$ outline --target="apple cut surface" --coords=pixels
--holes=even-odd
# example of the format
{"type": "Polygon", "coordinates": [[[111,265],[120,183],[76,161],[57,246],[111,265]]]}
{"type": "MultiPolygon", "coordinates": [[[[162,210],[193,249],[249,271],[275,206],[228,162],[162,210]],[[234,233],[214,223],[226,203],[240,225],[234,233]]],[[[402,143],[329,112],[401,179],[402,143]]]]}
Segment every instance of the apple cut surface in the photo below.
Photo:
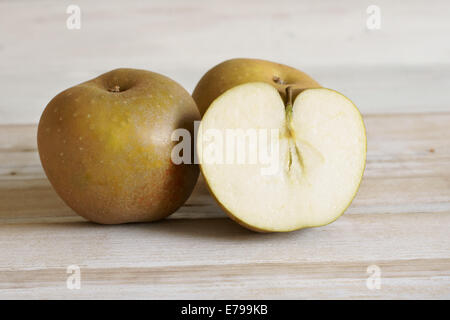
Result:
{"type": "Polygon", "coordinates": [[[364,124],[360,113],[351,101],[336,91],[322,88],[304,90],[297,96],[292,105],[286,107],[278,91],[267,83],[248,83],[228,90],[213,102],[203,117],[199,130],[197,149],[203,174],[212,194],[231,217],[244,226],[257,231],[288,231],[327,224],[338,218],[350,204],[358,189],[364,171],[366,154],[366,140],[364,124]],[[239,131],[247,133],[253,131],[266,132],[264,140],[260,134],[257,141],[250,139],[250,135],[245,135],[245,161],[236,161],[240,154],[229,155],[235,149],[224,147],[228,140],[211,139],[210,132],[220,132],[223,137],[228,137],[227,132],[235,132],[239,131]],[[250,160],[252,154],[256,149],[259,154],[273,155],[270,157],[258,157],[256,162],[250,160]],[[218,154],[217,150],[224,150],[222,157],[211,158],[210,154],[218,154]]]}

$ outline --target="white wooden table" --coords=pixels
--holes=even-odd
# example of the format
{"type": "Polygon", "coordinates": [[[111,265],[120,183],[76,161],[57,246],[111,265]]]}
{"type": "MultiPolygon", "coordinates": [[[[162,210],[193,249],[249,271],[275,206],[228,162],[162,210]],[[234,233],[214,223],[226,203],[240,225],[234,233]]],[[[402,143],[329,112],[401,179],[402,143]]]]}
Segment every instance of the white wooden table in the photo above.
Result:
{"type": "Polygon", "coordinates": [[[169,219],[157,223],[105,226],[90,223],[75,215],[57,196],[50,186],[41,168],[36,150],[34,125],[0,126],[0,159],[2,164],[0,168],[0,298],[287,298],[450,298],[450,130],[450,113],[432,114],[366,116],[369,152],[366,171],[361,188],[354,202],[344,215],[334,223],[324,227],[282,234],[261,234],[247,231],[228,219],[210,197],[201,179],[187,204],[169,219]],[[68,265],[78,265],[81,269],[81,290],[69,290],[66,286],[68,265]],[[377,265],[381,271],[381,289],[369,290],[366,284],[369,265],[377,265]]]}

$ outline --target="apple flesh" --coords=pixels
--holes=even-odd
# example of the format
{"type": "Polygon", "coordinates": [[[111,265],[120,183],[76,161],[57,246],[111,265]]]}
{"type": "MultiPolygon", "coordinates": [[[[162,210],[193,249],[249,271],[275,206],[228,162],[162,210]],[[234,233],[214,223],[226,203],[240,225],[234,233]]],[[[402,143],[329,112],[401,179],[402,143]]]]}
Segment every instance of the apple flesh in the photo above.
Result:
{"type": "MultiPolygon", "coordinates": [[[[322,88],[300,90],[295,99],[288,93],[285,100],[273,85],[262,82],[242,84],[230,89],[216,99],[207,110],[200,125],[197,146],[201,170],[212,194],[230,217],[249,229],[266,232],[290,231],[308,227],[322,226],[336,220],[350,204],[358,189],[364,172],[366,153],[366,139],[364,123],[359,112],[353,103],[343,95],[333,90],[322,88]],[[216,141],[204,138],[209,130],[220,131],[224,137],[229,129],[250,130],[256,129],[279,132],[275,137],[279,147],[271,163],[249,163],[225,162],[205,160],[206,152],[216,141]],[[275,167],[271,174],[263,174],[262,168],[275,167]]],[[[267,139],[267,145],[274,142],[267,139]]]]}
{"type": "Polygon", "coordinates": [[[187,91],[178,84],[165,76],[148,71],[132,69],[116,69],[91,80],[65,90],[52,99],[45,109],[40,120],[37,137],[39,154],[45,173],[59,196],[78,214],[92,221],[107,224],[158,220],[168,216],[180,207],[191,194],[199,174],[198,166],[191,164],[174,164],[171,160],[171,152],[175,142],[170,139],[174,129],[183,128],[193,134],[193,122],[201,117],[195,103],[187,91]]]}
{"type": "Polygon", "coordinates": [[[316,88],[321,86],[316,81],[305,73],[289,66],[269,61],[257,59],[238,58],[225,61],[210,69],[200,80],[193,92],[193,97],[196,102],[202,116],[214,100],[226,91],[236,86],[251,82],[264,82],[270,84],[279,90],[281,94],[284,94],[285,90],[288,85],[294,85],[298,88],[316,88]]]}

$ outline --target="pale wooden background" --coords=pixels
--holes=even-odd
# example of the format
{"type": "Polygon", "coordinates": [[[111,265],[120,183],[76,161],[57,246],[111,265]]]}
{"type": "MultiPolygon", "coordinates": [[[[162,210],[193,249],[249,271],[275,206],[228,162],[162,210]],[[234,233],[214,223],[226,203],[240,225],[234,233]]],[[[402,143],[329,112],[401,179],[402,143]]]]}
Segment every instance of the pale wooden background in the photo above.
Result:
{"type": "Polygon", "coordinates": [[[148,1],[8,1],[0,1],[0,162],[0,298],[356,298],[450,298],[450,89],[450,6],[448,1],[411,1],[400,3],[389,1],[148,1]],[[201,180],[189,201],[170,219],[159,223],[116,226],[101,226],[85,222],[64,205],[51,188],[40,166],[35,142],[36,124],[46,103],[61,90],[116,67],[144,68],[170,76],[191,91],[202,74],[213,65],[232,57],[252,57],[273,60],[303,69],[324,85],[347,94],[363,112],[368,134],[368,162],[360,192],[344,216],[329,226],[284,234],[260,234],[249,232],[227,219],[211,198],[201,180]],[[82,30],[67,30],[65,10],[69,4],[79,4],[82,11],[82,30]],[[69,291],[66,287],[66,266],[78,264],[82,271],[82,289],[69,291]],[[381,30],[366,30],[366,8],[373,3],[381,7],[381,30]],[[382,270],[382,289],[368,290],[366,268],[374,263],[382,270]]]}
{"type": "Polygon", "coordinates": [[[121,67],[143,68],[162,73],[179,82],[190,92],[205,71],[225,59],[236,57],[256,57],[282,62],[304,70],[326,86],[343,92],[355,102],[363,113],[389,113],[449,110],[450,89],[450,5],[448,0],[395,2],[386,0],[318,1],[279,1],[243,0],[209,1],[162,0],[117,2],[108,1],[16,1],[0,1],[0,123],[36,123],[47,102],[61,90],[114,68],[121,67]],[[81,30],[67,30],[66,25],[66,7],[72,3],[80,5],[82,12],[81,30]],[[381,30],[366,29],[367,7],[376,3],[381,9],[381,30]]]}

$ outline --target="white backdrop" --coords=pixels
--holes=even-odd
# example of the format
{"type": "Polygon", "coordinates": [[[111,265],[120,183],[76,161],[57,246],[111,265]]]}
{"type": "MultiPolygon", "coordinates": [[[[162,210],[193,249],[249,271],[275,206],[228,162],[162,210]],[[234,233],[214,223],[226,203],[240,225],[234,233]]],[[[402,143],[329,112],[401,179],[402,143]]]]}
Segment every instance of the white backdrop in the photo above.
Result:
{"type": "Polygon", "coordinates": [[[190,92],[205,71],[223,60],[235,57],[262,58],[291,65],[308,73],[325,86],[341,91],[354,101],[363,113],[393,113],[450,111],[450,4],[449,0],[396,2],[390,1],[256,1],[231,0],[223,1],[171,1],[163,0],[141,1],[19,1],[7,0],[0,2],[0,123],[36,123],[47,102],[61,90],[118,67],[142,68],[164,74],[179,82],[190,92]],[[67,8],[71,3],[81,7],[81,30],[69,30],[66,26],[67,8]],[[381,11],[380,29],[369,30],[365,24],[370,15],[366,11],[370,5],[377,5],[381,11]]]}

